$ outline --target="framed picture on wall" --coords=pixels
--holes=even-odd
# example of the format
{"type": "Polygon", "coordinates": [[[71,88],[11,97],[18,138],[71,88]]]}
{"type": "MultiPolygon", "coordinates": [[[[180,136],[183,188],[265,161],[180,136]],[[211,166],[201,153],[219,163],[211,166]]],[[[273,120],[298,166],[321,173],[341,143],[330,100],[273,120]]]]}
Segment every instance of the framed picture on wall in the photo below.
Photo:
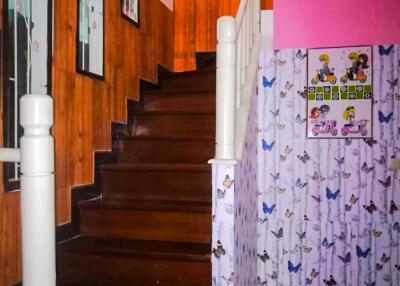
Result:
{"type": "Polygon", "coordinates": [[[359,47],[348,47],[334,48],[308,49],[308,81],[307,122],[307,138],[372,138],[372,111],[373,89],[372,85],[373,81],[372,76],[372,49],[369,45],[359,47]]]}
{"type": "Polygon", "coordinates": [[[121,0],[121,6],[122,16],[129,21],[139,28],[140,26],[140,0],[121,0]]]}
{"type": "Polygon", "coordinates": [[[104,79],[104,4],[103,0],[78,0],[78,14],[77,37],[77,56],[76,63],[78,72],[90,76],[100,79],[104,79]]]}

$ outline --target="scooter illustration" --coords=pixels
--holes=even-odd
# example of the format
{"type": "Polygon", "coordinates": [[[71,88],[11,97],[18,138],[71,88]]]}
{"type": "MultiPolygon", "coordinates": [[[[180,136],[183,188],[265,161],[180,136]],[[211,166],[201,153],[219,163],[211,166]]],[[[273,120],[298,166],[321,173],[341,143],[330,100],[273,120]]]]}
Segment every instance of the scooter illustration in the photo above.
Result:
{"type": "Polygon", "coordinates": [[[360,81],[360,83],[365,83],[367,80],[367,76],[364,72],[360,72],[354,73],[349,70],[351,69],[346,68],[346,72],[345,73],[341,78],[340,80],[342,84],[346,84],[349,80],[352,81],[360,81]]]}
{"type": "Polygon", "coordinates": [[[349,134],[355,134],[359,133],[363,136],[365,136],[368,134],[368,130],[366,128],[368,121],[369,120],[361,120],[357,121],[353,121],[355,122],[349,124],[345,124],[343,128],[342,127],[341,132],[343,136],[347,136],[349,134]]]}
{"type": "Polygon", "coordinates": [[[312,133],[314,136],[318,136],[320,134],[329,134],[329,132],[332,136],[336,136],[338,134],[338,130],[336,126],[337,125],[337,121],[335,120],[325,120],[327,121],[322,121],[318,123],[316,123],[312,129],[312,133]]]}
{"type": "Polygon", "coordinates": [[[337,81],[337,77],[334,75],[333,68],[331,73],[327,75],[326,76],[325,78],[321,78],[322,70],[317,70],[317,73],[314,78],[311,79],[311,83],[314,85],[318,84],[318,82],[330,82],[331,84],[335,84],[337,81]]]}

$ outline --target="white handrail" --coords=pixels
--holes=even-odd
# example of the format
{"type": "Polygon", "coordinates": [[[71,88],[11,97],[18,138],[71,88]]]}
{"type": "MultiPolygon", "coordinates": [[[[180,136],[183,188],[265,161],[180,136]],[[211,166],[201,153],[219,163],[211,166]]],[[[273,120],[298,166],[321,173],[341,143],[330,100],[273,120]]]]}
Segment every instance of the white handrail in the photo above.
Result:
{"type": "Polygon", "coordinates": [[[54,175],[54,140],[50,133],[50,129],[53,124],[53,101],[51,97],[46,95],[25,95],[20,100],[20,118],[21,124],[24,129],[24,134],[21,139],[20,149],[0,148],[0,161],[9,162],[20,162],[21,172],[21,203],[22,237],[22,258],[23,280],[24,286],[56,286],[55,251],[55,198],[54,175]]]}
{"type": "Polygon", "coordinates": [[[261,13],[260,0],[242,0],[240,4],[236,18],[228,16],[221,17],[218,21],[217,30],[217,36],[218,40],[217,49],[217,75],[216,100],[217,104],[216,121],[216,149],[215,160],[231,160],[240,159],[245,134],[251,96],[255,85],[258,57],[260,49],[261,39],[260,33],[261,29],[261,13]]]}

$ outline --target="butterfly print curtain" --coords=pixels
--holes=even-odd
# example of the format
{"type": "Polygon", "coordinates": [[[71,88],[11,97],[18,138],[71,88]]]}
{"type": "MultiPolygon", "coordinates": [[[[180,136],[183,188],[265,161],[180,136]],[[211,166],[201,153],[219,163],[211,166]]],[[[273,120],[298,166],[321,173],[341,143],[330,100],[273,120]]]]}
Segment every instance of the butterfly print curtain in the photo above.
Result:
{"type": "Polygon", "coordinates": [[[264,51],[260,56],[258,82],[248,123],[246,142],[242,159],[235,167],[229,166],[214,167],[214,189],[214,230],[219,228],[226,238],[213,234],[213,249],[218,249],[217,240],[231,257],[213,255],[213,281],[214,285],[377,285],[400,285],[400,195],[399,172],[390,169],[391,158],[400,158],[400,93],[398,81],[400,69],[400,46],[396,45],[373,46],[374,99],[373,103],[373,139],[306,139],[306,50],[264,51]],[[233,185],[231,194],[223,183],[228,172],[233,185]],[[228,194],[234,211],[227,212],[225,200],[228,194]],[[222,214],[229,216],[229,226],[223,229],[224,221],[222,214]]]}

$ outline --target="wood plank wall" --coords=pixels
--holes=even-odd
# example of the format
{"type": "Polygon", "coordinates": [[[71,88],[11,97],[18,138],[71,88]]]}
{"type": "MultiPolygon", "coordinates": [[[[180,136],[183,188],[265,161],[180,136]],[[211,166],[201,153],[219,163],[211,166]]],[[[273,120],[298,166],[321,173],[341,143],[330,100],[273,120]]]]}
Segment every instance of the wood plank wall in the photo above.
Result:
{"type": "MultiPolygon", "coordinates": [[[[111,121],[126,121],[126,98],[138,98],[138,78],[145,78],[155,82],[157,63],[173,69],[174,45],[173,37],[174,31],[174,15],[158,0],[141,0],[141,25],[140,32],[131,24],[121,17],[120,0],[105,0],[105,81],[100,81],[75,73],[75,52],[77,0],[54,1],[55,21],[54,33],[55,35],[52,74],[53,95],[55,102],[55,126],[52,131],[56,139],[56,183],[57,223],[64,223],[70,221],[70,187],[79,185],[93,183],[93,150],[111,150],[111,138],[110,133],[111,121]]],[[[3,193],[1,180],[0,183],[0,286],[10,286],[21,279],[19,195],[18,193],[3,193]]],[[[2,6],[0,6],[0,23],[2,23],[2,6]]]]}
{"type": "MultiPolygon", "coordinates": [[[[175,56],[174,67],[176,71],[192,70],[196,68],[195,63],[195,52],[202,52],[215,51],[216,45],[216,24],[219,17],[228,15],[235,16],[240,2],[240,0],[175,0],[174,4],[175,20],[175,56]]],[[[262,9],[272,9],[273,0],[262,0],[262,9]]]]}
{"type": "MultiPolygon", "coordinates": [[[[70,187],[90,183],[93,179],[93,150],[110,150],[110,129],[112,120],[122,121],[126,120],[126,97],[137,98],[138,82],[139,77],[156,81],[156,63],[169,67],[181,71],[195,69],[195,51],[214,51],[216,43],[215,38],[216,20],[220,15],[235,15],[240,0],[175,0],[175,16],[158,0],[141,0],[141,27],[140,32],[132,25],[120,17],[120,0],[105,0],[105,82],[100,81],[76,74],[75,69],[76,0],[55,1],[55,35],[52,74],[53,95],[55,102],[56,122],[52,132],[56,139],[56,149],[57,223],[64,223],[70,221],[70,187]]],[[[9,286],[21,280],[21,256],[19,193],[4,193],[0,175],[0,286],[9,286]]],[[[263,9],[272,8],[271,0],[263,0],[263,9]]],[[[1,29],[3,10],[0,0],[0,31],[1,29]]],[[[0,101],[2,97],[1,70],[0,72],[0,101]]],[[[0,117],[0,135],[2,126],[0,117]]]]}

